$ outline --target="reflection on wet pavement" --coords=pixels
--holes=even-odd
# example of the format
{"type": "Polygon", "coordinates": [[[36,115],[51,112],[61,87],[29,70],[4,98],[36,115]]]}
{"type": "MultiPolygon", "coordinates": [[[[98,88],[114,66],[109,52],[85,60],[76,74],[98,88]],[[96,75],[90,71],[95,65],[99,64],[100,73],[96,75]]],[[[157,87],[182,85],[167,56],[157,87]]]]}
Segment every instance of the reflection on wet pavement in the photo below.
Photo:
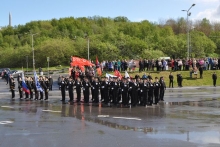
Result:
{"type": "MultiPolygon", "coordinates": [[[[66,121],[62,118],[76,119],[80,121],[80,130],[87,130],[87,123],[90,122],[105,127],[123,131],[139,132],[138,138],[167,139],[181,140],[182,141],[205,145],[213,144],[219,147],[220,141],[220,97],[219,99],[220,91],[213,88],[204,88],[184,89],[178,88],[180,89],[167,89],[165,97],[165,102],[160,102],[160,104],[149,107],[144,107],[140,106],[132,108],[123,108],[121,105],[109,107],[101,104],[78,104],[74,103],[68,104],[61,104],[58,98],[51,96],[49,102],[41,101],[21,101],[17,99],[11,102],[10,98],[1,96],[0,103],[0,116],[3,116],[5,112],[12,113],[20,113],[25,114],[24,121],[29,122],[30,121],[39,128],[44,122],[57,123],[63,124],[66,121]],[[33,117],[35,120],[29,120],[28,117],[33,117]],[[106,117],[97,117],[99,116],[108,116],[106,117]],[[128,118],[137,118],[135,119],[126,119],[128,118]]],[[[5,127],[12,128],[17,121],[16,118],[9,116],[3,120],[0,118],[0,127],[5,127]],[[13,123],[4,124],[7,120],[13,123]]],[[[106,132],[102,130],[98,130],[98,133],[102,135],[106,132]]],[[[28,135],[26,128],[23,128],[24,135],[28,135]]],[[[13,134],[12,132],[7,134],[13,134]]]]}

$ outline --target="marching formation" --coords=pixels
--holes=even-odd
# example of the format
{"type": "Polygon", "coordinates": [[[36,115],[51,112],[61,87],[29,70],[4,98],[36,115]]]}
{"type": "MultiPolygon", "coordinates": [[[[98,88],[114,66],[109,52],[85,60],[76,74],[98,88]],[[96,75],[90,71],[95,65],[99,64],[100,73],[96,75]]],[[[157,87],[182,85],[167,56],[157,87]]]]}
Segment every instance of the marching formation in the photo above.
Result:
{"type": "Polygon", "coordinates": [[[65,102],[66,94],[67,89],[69,93],[69,102],[74,102],[74,91],[76,92],[76,96],[77,102],[81,102],[81,91],[83,94],[83,99],[84,97],[83,103],[89,103],[91,94],[91,99],[93,103],[97,103],[102,102],[107,105],[110,103],[116,105],[120,103],[126,106],[130,106],[128,105],[134,106],[141,105],[145,106],[148,105],[150,106],[164,100],[164,93],[166,89],[166,85],[162,76],[159,80],[156,76],[155,82],[149,75],[148,78],[138,78],[140,77],[132,78],[122,78],[121,80],[117,77],[103,77],[100,79],[97,77],[93,77],[90,81],[86,76],[82,79],[78,77],[75,80],[71,77],[67,78],[63,77],[58,78],[60,89],[61,89],[62,99],[61,101],[65,102]]]}

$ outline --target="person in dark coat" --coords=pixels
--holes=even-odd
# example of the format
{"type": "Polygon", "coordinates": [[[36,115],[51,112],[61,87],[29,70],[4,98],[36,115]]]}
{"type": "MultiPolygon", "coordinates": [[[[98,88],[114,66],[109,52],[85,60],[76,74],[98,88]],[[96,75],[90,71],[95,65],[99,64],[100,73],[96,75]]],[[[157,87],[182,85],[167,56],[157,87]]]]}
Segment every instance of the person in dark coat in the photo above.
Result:
{"type": "Polygon", "coordinates": [[[156,106],[159,101],[159,96],[160,86],[160,82],[159,82],[157,77],[155,77],[154,88],[154,103],[156,106]]]}
{"type": "Polygon", "coordinates": [[[162,76],[160,79],[160,101],[164,101],[164,95],[166,88],[166,83],[165,85],[164,79],[162,76]]]}
{"type": "Polygon", "coordinates": [[[77,103],[80,102],[81,98],[81,93],[82,83],[80,78],[77,78],[75,82],[76,89],[77,99],[77,103]]]}
{"type": "Polygon", "coordinates": [[[217,75],[215,72],[212,74],[213,86],[216,87],[217,75]]]}
{"type": "Polygon", "coordinates": [[[10,88],[12,95],[12,99],[16,98],[15,97],[15,83],[14,78],[11,78],[11,83],[10,88]]]}
{"type": "Polygon", "coordinates": [[[173,82],[174,78],[172,74],[172,72],[170,72],[169,79],[169,88],[172,86],[173,89],[173,82]]]}
{"type": "Polygon", "coordinates": [[[83,89],[84,99],[84,103],[89,103],[89,98],[90,92],[89,88],[90,90],[91,85],[88,79],[89,78],[85,78],[83,82],[82,83],[83,89]]]}
{"type": "Polygon", "coordinates": [[[94,90],[94,101],[95,103],[99,103],[99,92],[100,84],[97,77],[96,79],[95,77],[94,82],[94,86],[93,84],[94,90]]]}
{"type": "Polygon", "coordinates": [[[132,106],[136,106],[137,105],[138,93],[138,89],[139,85],[137,84],[136,79],[131,79],[133,80],[130,88],[131,90],[131,104],[132,106]]]}
{"type": "Polygon", "coordinates": [[[72,78],[73,77],[70,77],[68,83],[67,82],[69,89],[68,88],[69,96],[69,102],[73,102],[74,98],[73,88],[74,86],[74,82],[72,78]]]}
{"type": "Polygon", "coordinates": [[[50,75],[49,80],[49,90],[52,91],[53,81],[53,79],[50,75]]]}
{"type": "MultiPolygon", "coordinates": [[[[203,77],[203,67],[201,66],[199,68],[200,76],[201,80],[203,77]]],[[[220,64],[220,63],[219,62],[219,64],[220,64]]]]}
{"type": "Polygon", "coordinates": [[[60,101],[65,102],[65,93],[66,85],[65,78],[63,76],[62,79],[60,83],[61,90],[62,100],[60,101]]]}

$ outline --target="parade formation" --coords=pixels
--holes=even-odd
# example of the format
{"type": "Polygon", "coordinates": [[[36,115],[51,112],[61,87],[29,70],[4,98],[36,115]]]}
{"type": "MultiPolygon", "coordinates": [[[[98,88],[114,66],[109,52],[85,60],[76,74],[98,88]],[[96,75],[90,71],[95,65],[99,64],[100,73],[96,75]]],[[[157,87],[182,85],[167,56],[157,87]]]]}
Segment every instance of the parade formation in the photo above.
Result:
{"type": "MultiPolygon", "coordinates": [[[[121,104],[126,107],[131,106],[152,106],[152,104],[156,104],[160,101],[164,101],[164,93],[166,89],[166,85],[164,81],[163,77],[152,79],[151,75],[139,77],[138,75],[133,78],[127,77],[101,77],[101,78],[93,76],[83,76],[80,70],[75,68],[71,70],[71,75],[66,77],[60,75],[58,78],[58,85],[61,92],[62,99],[61,100],[64,104],[66,101],[66,92],[69,98],[68,102],[74,103],[102,103],[109,106],[121,104]],[[76,101],[73,101],[75,97],[76,101]]],[[[53,85],[53,80],[51,76],[49,77],[39,76],[39,80],[35,72],[34,77],[29,77],[27,76],[22,78],[22,75],[18,75],[17,80],[18,84],[19,98],[27,100],[48,100],[49,93],[52,89],[53,85]]],[[[12,99],[16,98],[15,97],[15,91],[16,87],[14,78],[9,75],[9,87],[12,94],[12,99]]],[[[3,74],[7,74],[6,72],[3,74]]]]}

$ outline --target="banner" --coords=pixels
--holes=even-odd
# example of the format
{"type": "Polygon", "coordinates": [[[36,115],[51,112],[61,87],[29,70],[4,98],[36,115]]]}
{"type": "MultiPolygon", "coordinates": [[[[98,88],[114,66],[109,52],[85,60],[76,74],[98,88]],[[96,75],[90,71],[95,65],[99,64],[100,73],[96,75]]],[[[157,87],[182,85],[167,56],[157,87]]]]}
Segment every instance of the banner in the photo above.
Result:
{"type": "Polygon", "coordinates": [[[71,66],[94,66],[94,64],[93,64],[89,61],[83,58],[76,57],[72,57],[72,61],[71,66]]]}
{"type": "Polygon", "coordinates": [[[122,78],[121,73],[117,70],[115,70],[114,73],[114,75],[120,78],[121,80],[122,78]]]}
{"type": "Polygon", "coordinates": [[[130,78],[130,77],[127,71],[125,71],[125,78],[130,78]]]}

